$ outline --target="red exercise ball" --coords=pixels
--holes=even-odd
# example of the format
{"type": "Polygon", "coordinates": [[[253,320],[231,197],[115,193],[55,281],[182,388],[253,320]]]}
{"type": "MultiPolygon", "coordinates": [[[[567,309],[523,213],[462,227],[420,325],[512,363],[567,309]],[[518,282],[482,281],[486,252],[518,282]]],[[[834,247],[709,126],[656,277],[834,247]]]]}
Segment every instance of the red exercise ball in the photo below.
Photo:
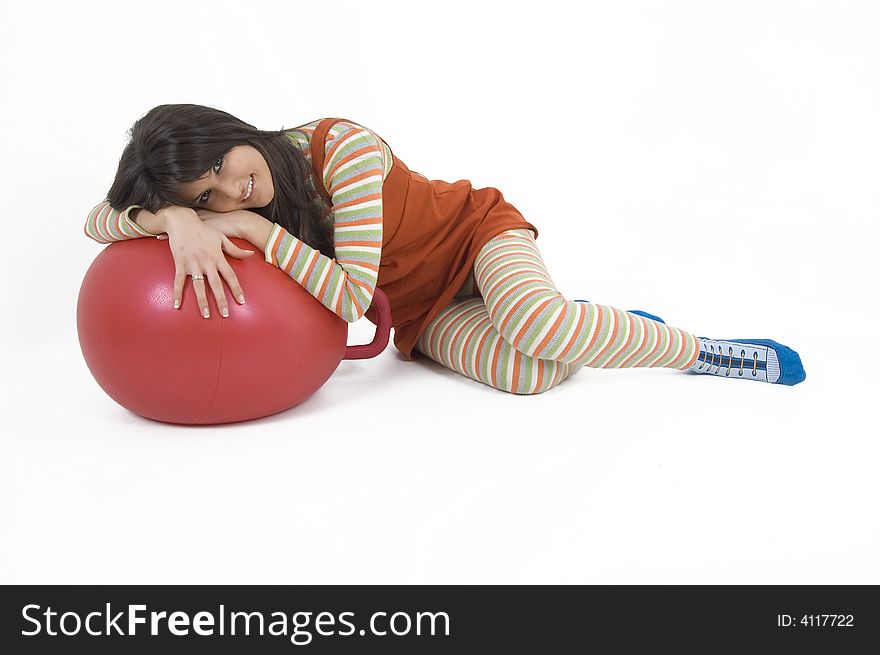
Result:
{"type": "MultiPolygon", "coordinates": [[[[140,238],[110,244],[94,259],[81,284],[77,308],[77,329],[83,356],[95,380],[110,397],[135,414],[160,421],[185,424],[214,424],[249,420],[283,411],[307,399],[328,380],[342,359],[361,359],[377,355],[387,346],[390,329],[390,310],[386,296],[377,288],[374,297],[378,327],[374,341],[366,346],[346,347],[348,323],[328,309],[282,270],[264,261],[259,249],[245,260],[227,256],[245,294],[246,304],[238,305],[221,275],[230,315],[222,318],[207,279],[206,289],[211,315],[206,319],[201,315],[190,277],[186,279],[181,308],[173,309],[173,284],[175,266],[167,240],[140,238]]],[[[255,249],[249,242],[235,238],[231,240],[240,248],[255,249]]]]}

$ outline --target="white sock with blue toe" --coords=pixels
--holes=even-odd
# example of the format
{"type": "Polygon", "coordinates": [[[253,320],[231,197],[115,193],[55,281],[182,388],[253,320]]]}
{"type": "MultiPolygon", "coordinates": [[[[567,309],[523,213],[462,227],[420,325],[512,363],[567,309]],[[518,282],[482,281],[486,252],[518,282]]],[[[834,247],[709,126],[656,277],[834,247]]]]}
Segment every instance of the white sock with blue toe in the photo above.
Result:
{"type": "Polygon", "coordinates": [[[699,336],[700,352],[698,359],[688,370],[696,373],[707,374],[736,379],[747,379],[785,385],[795,385],[805,379],[805,373],[798,353],[788,347],[768,339],[710,339],[699,336]]]}

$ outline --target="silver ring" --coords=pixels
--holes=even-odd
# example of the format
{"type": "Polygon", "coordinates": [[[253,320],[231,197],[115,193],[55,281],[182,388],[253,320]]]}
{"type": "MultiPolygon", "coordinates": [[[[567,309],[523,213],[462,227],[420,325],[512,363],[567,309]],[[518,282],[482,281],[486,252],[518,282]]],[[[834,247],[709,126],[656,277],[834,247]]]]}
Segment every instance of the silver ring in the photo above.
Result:
{"type": "Polygon", "coordinates": [[[204,280],[204,276],[200,274],[196,274],[198,275],[192,275],[192,279],[193,281],[198,280],[204,280]]]}

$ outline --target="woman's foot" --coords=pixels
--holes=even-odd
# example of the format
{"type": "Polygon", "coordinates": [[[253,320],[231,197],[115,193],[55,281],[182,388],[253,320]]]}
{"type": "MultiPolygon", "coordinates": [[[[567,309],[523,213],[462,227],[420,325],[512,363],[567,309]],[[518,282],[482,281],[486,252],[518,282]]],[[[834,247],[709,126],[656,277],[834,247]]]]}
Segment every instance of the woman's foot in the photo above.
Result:
{"type": "Polygon", "coordinates": [[[806,376],[798,353],[788,347],[768,339],[710,339],[699,336],[700,352],[698,359],[688,370],[695,373],[710,374],[723,377],[754,380],[787,385],[794,385],[803,381],[806,376]]]}

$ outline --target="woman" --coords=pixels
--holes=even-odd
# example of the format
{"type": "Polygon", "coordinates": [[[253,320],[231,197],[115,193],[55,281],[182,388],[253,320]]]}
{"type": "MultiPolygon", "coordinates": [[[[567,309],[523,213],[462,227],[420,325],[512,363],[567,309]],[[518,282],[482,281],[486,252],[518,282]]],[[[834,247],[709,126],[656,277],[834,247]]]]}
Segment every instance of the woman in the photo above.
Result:
{"type": "Polygon", "coordinates": [[[517,395],[539,393],[556,386],[584,366],[602,368],[659,367],[791,385],[806,378],[798,353],[772,340],[702,338],[670,326],[649,314],[564,298],[554,286],[535,244],[538,231],[493,187],[474,189],[469,181],[430,180],[405,166],[377,134],[349,120],[325,119],[287,130],[261,131],[218,109],[187,104],[158,106],[134,123],[107,199],[90,211],[84,233],[100,243],[150,236],[168,239],[176,268],[174,284],[175,307],[179,309],[186,277],[190,275],[202,314],[210,319],[207,284],[223,317],[229,314],[223,279],[238,302],[245,303],[244,292],[225,256],[250,257],[254,252],[236,247],[228,237],[241,237],[263,250],[265,261],[282,269],[329,309],[351,323],[365,315],[373,321],[370,304],[377,285],[389,296],[395,345],[407,361],[420,353],[470,378],[517,395]]]}

